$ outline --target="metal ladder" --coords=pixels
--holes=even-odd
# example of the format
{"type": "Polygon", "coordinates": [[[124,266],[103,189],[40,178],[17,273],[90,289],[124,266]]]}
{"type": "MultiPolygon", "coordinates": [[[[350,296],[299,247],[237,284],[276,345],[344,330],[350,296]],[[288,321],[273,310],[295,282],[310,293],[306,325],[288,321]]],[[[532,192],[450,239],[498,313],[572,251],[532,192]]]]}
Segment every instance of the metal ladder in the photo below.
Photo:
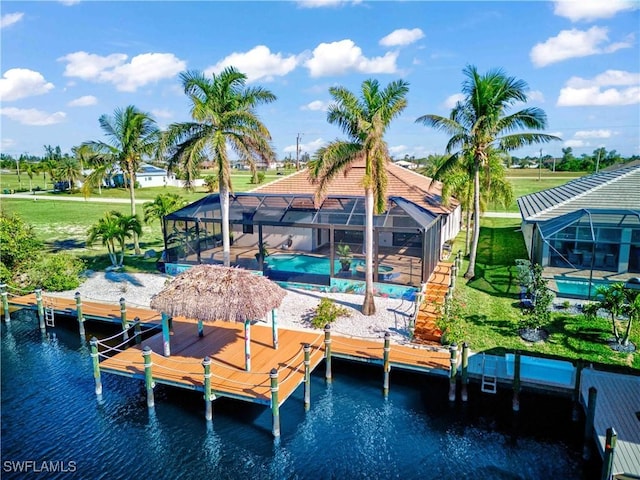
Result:
{"type": "Polygon", "coordinates": [[[481,391],[485,393],[490,393],[495,394],[497,391],[497,378],[496,374],[497,366],[495,358],[488,359],[483,352],[482,365],[482,370],[481,391]]]}
{"type": "Polygon", "coordinates": [[[55,327],[55,317],[53,300],[50,298],[43,298],[45,320],[46,326],[55,327]]]}

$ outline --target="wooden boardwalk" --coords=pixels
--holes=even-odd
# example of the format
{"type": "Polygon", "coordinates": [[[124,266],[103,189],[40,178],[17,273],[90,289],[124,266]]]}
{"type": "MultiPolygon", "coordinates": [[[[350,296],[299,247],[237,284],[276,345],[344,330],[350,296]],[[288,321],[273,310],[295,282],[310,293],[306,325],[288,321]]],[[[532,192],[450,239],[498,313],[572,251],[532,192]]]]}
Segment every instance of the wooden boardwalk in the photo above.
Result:
{"type": "Polygon", "coordinates": [[[441,316],[446,294],[449,288],[451,277],[451,272],[453,264],[448,262],[439,262],[429,280],[425,285],[423,293],[423,300],[419,308],[415,324],[414,336],[417,341],[427,343],[440,343],[442,336],[442,332],[437,325],[437,321],[441,316]]]}
{"type": "Polygon", "coordinates": [[[640,476],[640,417],[640,377],[599,371],[591,369],[583,369],[581,377],[581,401],[586,406],[588,402],[589,388],[593,386],[597,389],[596,408],[594,422],[594,429],[598,447],[601,454],[604,450],[607,428],[613,427],[617,434],[617,444],[614,455],[613,466],[613,474],[626,474],[640,476]]]}

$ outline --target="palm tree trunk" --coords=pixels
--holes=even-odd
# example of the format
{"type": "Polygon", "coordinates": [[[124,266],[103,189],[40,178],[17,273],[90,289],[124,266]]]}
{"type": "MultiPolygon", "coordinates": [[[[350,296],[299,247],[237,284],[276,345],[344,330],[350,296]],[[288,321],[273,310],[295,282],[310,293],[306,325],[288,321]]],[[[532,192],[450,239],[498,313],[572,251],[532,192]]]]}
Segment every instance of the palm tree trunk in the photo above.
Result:
{"type": "Polygon", "coordinates": [[[616,325],[616,318],[614,314],[614,313],[611,314],[612,328],[612,332],[617,343],[618,342],[619,344],[620,340],[620,336],[616,325]]]}
{"type": "Polygon", "coordinates": [[[229,267],[230,265],[230,251],[229,228],[229,191],[226,185],[221,182],[220,189],[221,218],[223,249],[223,260],[224,266],[229,267]]]}
{"type": "Polygon", "coordinates": [[[466,212],[466,224],[465,243],[465,247],[464,256],[467,256],[469,254],[470,244],[471,234],[470,236],[471,228],[471,209],[467,209],[466,212]]]}
{"type": "Polygon", "coordinates": [[[622,340],[622,345],[627,346],[628,344],[631,329],[633,318],[630,314],[629,317],[627,325],[624,336],[622,340]]]}
{"type": "Polygon", "coordinates": [[[480,223],[479,215],[480,213],[480,193],[479,170],[479,163],[476,159],[474,169],[474,201],[473,224],[473,235],[468,268],[464,276],[467,279],[471,279],[475,277],[475,270],[477,251],[479,239],[480,223]]]}
{"type": "Polygon", "coordinates": [[[365,191],[365,211],[366,215],[365,236],[365,295],[362,310],[363,315],[373,315],[376,311],[373,292],[373,216],[374,202],[373,191],[369,186],[365,191]]]}
{"type": "MultiPolygon", "coordinates": [[[[130,162],[128,165],[129,184],[129,188],[131,207],[131,214],[136,215],[135,190],[135,173],[133,170],[133,166],[130,162]]],[[[136,256],[141,254],[139,243],[138,236],[134,231],[133,235],[134,247],[134,252],[136,256]]]]}

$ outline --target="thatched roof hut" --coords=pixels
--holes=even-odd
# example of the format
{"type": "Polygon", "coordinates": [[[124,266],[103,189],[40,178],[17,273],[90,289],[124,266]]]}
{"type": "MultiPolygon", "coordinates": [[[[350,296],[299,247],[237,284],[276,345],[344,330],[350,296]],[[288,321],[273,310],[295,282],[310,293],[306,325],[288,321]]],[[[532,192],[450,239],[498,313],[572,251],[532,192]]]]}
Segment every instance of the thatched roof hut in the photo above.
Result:
{"type": "Polygon", "coordinates": [[[151,298],[150,307],[173,317],[179,316],[206,321],[213,321],[217,320],[243,322],[247,320],[258,320],[264,318],[267,314],[280,305],[287,292],[267,278],[243,269],[226,267],[215,265],[196,265],[178,275],[158,293],[151,298]]]}

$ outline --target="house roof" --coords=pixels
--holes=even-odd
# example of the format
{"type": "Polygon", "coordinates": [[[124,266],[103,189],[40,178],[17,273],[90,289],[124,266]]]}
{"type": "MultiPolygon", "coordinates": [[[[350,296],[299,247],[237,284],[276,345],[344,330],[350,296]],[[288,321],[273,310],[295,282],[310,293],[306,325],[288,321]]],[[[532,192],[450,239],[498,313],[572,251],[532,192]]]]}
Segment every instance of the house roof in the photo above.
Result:
{"type": "Polygon", "coordinates": [[[640,211],[640,165],[632,165],[612,171],[605,171],[576,179],[561,186],[522,196],[517,201],[523,220],[534,222],[543,221],[570,213],[580,209],[623,210],[640,211]]]}
{"type": "MultiPolygon", "coordinates": [[[[386,194],[388,199],[392,197],[400,197],[412,202],[434,214],[448,214],[454,211],[459,203],[452,197],[447,205],[442,204],[442,184],[427,177],[392,163],[388,161],[387,166],[388,181],[386,194]]],[[[314,195],[317,187],[312,181],[309,175],[309,171],[306,169],[252,190],[255,193],[296,194],[314,195]]],[[[362,180],[365,172],[364,162],[355,165],[344,175],[340,174],[335,177],[329,186],[326,193],[327,196],[363,196],[362,180]]]]}

